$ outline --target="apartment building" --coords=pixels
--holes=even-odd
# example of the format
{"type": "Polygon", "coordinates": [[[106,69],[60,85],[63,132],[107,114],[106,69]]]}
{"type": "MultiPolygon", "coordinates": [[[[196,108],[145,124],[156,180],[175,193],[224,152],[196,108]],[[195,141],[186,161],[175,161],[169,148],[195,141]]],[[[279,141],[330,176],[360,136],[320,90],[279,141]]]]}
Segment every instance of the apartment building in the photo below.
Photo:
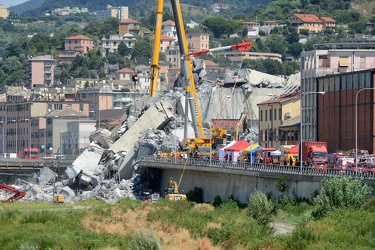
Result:
{"type": "Polygon", "coordinates": [[[175,22],[171,20],[167,20],[162,23],[162,30],[161,34],[166,36],[174,38],[176,43],[178,40],[177,33],[176,29],[175,22]]]}
{"type": "Polygon", "coordinates": [[[316,33],[321,32],[327,29],[327,28],[331,28],[335,30],[336,24],[336,20],[330,17],[322,17],[320,18],[315,15],[311,14],[294,14],[288,17],[288,21],[292,26],[297,28],[297,30],[298,34],[301,30],[309,30],[310,33],[316,33]]]}
{"type": "Polygon", "coordinates": [[[99,11],[96,12],[96,18],[97,20],[102,22],[106,19],[110,17],[118,18],[120,21],[124,20],[128,18],[128,8],[129,7],[125,6],[114,7],[110,5],[107,5],[106,9],[99,11]]]}
{"type": "Polygon", "coordinates": [[[259,103],[257,105],[259,109],[259,144],[265,147],[271,147],[278,149],[282,145],[296,145],[300,140],[300,129],[299,125],[300,111],[300,99],[298,86],[291,86],[282,94],[278,96],[270,94],[270,99],[259,103]]]}
{"type": "Polygon", "coordinates": [[[99,47],[103,56],[109,53],[115,53],[118,51],[118,47],[121,43],[125,44],[128,48],[133,48],[134,45],[136,41],[136,38],[132,35],[128,33],[122,36],[118,35],[110,35],[109,39],[103,37],[100,41],[99,47]]]}
{"type": "Polygon", "coordinates": [[[56,61],[55,60],[52,55],[42,55],[44,56],[29,57],[26,62],[26,82],[29,87],[32,88],[37,85],[42,86],[52,86],[54,83],[54,69],[56,61]]]}
{"type": "Polygon", "coordinates": [[[165,50],[166,62],[170,64],[172,66],[180,67],[181,60],[180,51],[179,47],[177,46],[168,46],[165,50]]]}
{"type": "Polygon", "coordinates": [[[100,119],[100,111],[103,110],[112,109],[113,107],[113,102],[112,89],[110,88],[84,88],[77,91],[77,100],[88,103],[89,109],[90,110],[88,115],[90,119],[95,119],[97,122],[97,124],[102,123],[100,119]]]}
{"type": "Polygon", "coordinates": [[[14,94],[8,94],[7,96],[6,103],[0,105],[1,109],[5,109],[6,112],[2,115],[3,128],[5,132],[3,139],[7,142],[2,146],[2,150],[6,153],[15,153],[21,151],[26,147],[36,147],[45,150],[48,145],[47,142],[53,140],[53,135],[47,131],[48,120],[47,122],[45,118],[55,112],[61,112],[64,110],[79,117],[87,116],[89,113],[89,106],[87,102],[78,102],[66,101],[47,92],[47,95],[37,94],[30,92],[21,91],[14,94]]]}
{"type": "Polygon", "coordinates": [[[61,140],[60,145],[61,143],[61,154],[65,155],[78,156],[90,145],[90,136],[96,129],[97,125],[95,121],[83,118],[73,121],[67,121],[66,126],[66,131],[61,133],[61,137],[60,135],[61,140]]]}
{"type": "Polygon", "coordinates": [[[202,50],[209,49],[209,43],[210,39],[209,38],[209,34],[200,33],[196,33],[190,32],[192,33],[187,33],[186,36],[188,44],[189,51],[198,51],[202,50]]]}
{"type": "Polygon", "coordinates": [[[356,148],[356,141],[357,139],[358,148],[367,150],[371,154],[375,154],[375,116],[374,112],[375,104],[375,69],[370,69],[338,74],[329,74],[316,78],[317,84],[317,91],[325,92],[324,96],[320,95],[317,104],[317,140],[327,142],[328,152],[334,152],[338,150],[351,150],[356,148]]]}
{"type": "Polygon", "coordinates": [[[348,39],[341,43],[315,44],[312,51],[303,51],[301,54],[301,84],[302,112],[301,116],[303,121],[303,136],[304,140],[314,141],[318,139],[317,134],[317,101],[323,98],[315,92],[319,92],[320,86],[317,85],[317,78],[332,74],[337,74],[350,73],[367,69],[371,69],[375,67],[375,52],[372,47],[375,47],[375,39],[358,39],[352,40],[348,39]]]}
{"type": "MultiPolygon", "coordinates": [[[[161,35],[160,40],[160,52],[165,53],[166,53],[166,50],[170,50],[170,49],[174,48],[176,43],[174,38],[165,35],[161,35]]],[[[151,38],[152,48],[154,45],[154,38],[151,38]]]]}
{"type": "Polygon", "coordinates": [[[93,40],[92,39],[87,37],[88,36],[80,35],[76,35],[78,36],[73,36],[66,38],[64,43],[64,47],[66,51],[77,51],[81,53],[86,53],[90,50],[94,48],[93,40]]]}
{"type": "Polygon", "coordinates": [[[133,19],[129,18],[123,20],[121,20],[119,24],[119,35],[122,36],[128,34],[130,34],[134,36],[141,36],[142,34],[142,33],[139,22],[133,19]]]}

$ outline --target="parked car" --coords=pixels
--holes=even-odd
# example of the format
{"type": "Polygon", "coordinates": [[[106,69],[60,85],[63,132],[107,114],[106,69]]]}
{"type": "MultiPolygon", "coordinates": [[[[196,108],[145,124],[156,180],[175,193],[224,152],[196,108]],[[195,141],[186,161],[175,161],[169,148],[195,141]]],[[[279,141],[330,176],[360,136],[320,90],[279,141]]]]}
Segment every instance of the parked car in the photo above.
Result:
{"type": "Polygon", "coordinates": [[[366,175],[368,170],[367,165],[365,162],[358,162],[356,166],[356,163],[349,163],[347,168],[351,173],[356,174],[361,176],[366,175]]]}
{"type": "Polygon", "coordinates": [[[320,161],[318,162],[313,162],[311,166],[313,168],[318,171],[325,171],[327,170],[327,166],[326,162],[320,161]]]}

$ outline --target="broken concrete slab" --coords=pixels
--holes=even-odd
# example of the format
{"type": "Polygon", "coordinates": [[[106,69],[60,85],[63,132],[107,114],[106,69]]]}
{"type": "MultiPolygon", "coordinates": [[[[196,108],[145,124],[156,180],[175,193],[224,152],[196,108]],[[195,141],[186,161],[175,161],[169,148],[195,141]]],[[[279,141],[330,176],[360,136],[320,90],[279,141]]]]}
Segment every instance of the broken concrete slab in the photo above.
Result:
{"type": "Polygon", "coordinates": [[[40,170],[39,174],[38,178],[37,176],[38,182],[41,186],[45,186],[46,184],[50,182],[54,182],[54,181],[57,176],[57,174],[51,170],[51,169],[47,167],[44,167],[40,170]]]}
{"type": "Polygon", "coordinates": [[[62,188],[61,188],[58,193],[58,194],[63,195],[66,197],[73,197],[75,196],[75,192],[70,188],[66,186],[62,188]]]}
{"type": "Polygon", "coordinates": [[[93,142],[91,142],[89,146],[84,151],[72,164],[73,165],[69,166],[65,172],[69,179],[76,177],[82,170],[86,175],[90,176],[94,175],[94,173],[98,166],[101,158],[104,151],[101,147],[93,142]]]}
{"type": "Polygon", "coordinates": [[[173,114],[170,109],[170,104],[162,101],[150,106],[130,128],[112,145],[109,149],[115,152],[123,151],[128,152],[140,138],[145,130],[149,128],[157,128],[165,122],[165,121],[173,116],[173,114]]]}

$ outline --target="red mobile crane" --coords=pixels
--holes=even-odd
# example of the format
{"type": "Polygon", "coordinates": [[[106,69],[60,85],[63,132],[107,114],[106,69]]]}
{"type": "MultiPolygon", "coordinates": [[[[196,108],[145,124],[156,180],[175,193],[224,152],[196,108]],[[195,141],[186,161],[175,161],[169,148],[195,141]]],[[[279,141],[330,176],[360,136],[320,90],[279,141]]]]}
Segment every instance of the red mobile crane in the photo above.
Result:
{"type": "Polygon", "coordinates": [[[14,194],[10,197],[4,200],[0,200],[0,201],[5,203],[6,202],[11,202],[16,201],[22,198],[26,195],[26,192],[17,190],[17,189],[11,186],[4,184],[0,184],[0,190],[3,190],[8,193],[12,193],[14,194]]]}

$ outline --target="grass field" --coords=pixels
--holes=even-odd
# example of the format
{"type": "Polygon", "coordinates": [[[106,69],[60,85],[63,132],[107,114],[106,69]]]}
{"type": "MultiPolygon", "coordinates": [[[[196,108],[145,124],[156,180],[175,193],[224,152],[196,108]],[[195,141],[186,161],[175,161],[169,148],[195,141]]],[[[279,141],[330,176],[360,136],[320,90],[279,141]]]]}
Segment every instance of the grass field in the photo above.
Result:
{"type": "Polygon", "coordinates": [[[369,211],[337,210],[321,220],[314,220],[311,216],[312,207],[305,203],[280,207],[274,221],[296,226],[294,232],[284,235],[274,235],[272,228],[259,225],[246,214],[246,208],[239,208],[236,202],[229,200],[215,208],[210,204],[195,204],[191,202],[173,202],[162,199],[155,203],[147,203],[124,199],[113,205],[109,205],[98,201],[89,201],[84,203],[70,204],[26,203],[17,202],[0,204],[0,249],[111,249],[161,249],[165,250],[180,249],[198,249],[202,250],[217,249],[375,249],[375,218],[374,209],[369,211]],[[140,242],[159,245],[160,248],[141,247],[140,242]]]}

